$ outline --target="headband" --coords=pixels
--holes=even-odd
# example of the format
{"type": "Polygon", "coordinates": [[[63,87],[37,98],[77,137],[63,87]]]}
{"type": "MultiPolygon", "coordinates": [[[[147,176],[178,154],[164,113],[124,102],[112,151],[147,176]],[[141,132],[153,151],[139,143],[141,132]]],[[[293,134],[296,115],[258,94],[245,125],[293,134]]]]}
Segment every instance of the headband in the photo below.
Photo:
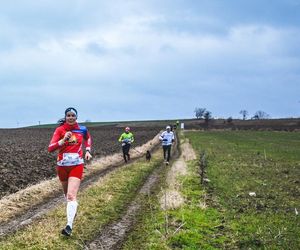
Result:
{"type": "Polygon", "coordinates": [[[66,109],[65,112],[65,117],[69,111],[70,112],[71,112],[75,114],[77,118],[77,110],[75,108],[71,107],[70,107],[66,109]]]}

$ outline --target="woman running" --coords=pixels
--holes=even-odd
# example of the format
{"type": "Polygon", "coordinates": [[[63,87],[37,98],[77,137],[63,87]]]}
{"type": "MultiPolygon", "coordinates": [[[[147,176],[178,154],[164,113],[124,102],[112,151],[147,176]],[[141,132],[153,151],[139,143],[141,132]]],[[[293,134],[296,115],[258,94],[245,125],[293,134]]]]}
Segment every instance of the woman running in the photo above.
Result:
{"type": "Polygon", "coordinates": [[[47,151],[52,152],[58,149],[57,166],[57,174],[62,185],[63,191],[67,201],[67,206],[66,210],[67,216],[67,226],[60,232],[66,236],[70,236],[72,231],[73,223],[77,210],[78,203],[77,200],[77,195],[83,173],[84,164],[82,144],[85,143],[85,160],[89,160],[92,158],[91,151],[91,137],[86,127],[84,126],[79,126],[77,122],[77,109],[70,107],[65,110],[65,117],[60,120],[61,125],[57,127],[54,133],[47,151]]]}

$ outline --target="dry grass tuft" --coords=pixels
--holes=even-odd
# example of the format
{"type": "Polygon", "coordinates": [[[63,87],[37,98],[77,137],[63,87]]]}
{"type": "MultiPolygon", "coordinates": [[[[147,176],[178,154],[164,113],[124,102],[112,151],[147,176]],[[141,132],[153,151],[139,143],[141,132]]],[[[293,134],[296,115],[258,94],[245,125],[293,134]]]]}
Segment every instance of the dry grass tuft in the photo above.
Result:
{"type": "Polygon", "coordinates": [[[170,210],[178,208],[182,206],[183,203],[184,205],[184,200],[182,196],[178,191],[174,190],[168,190],[164,192],[166,193],[162,195],[160,199],[160,206],[162,209],[163,210],[170,210]]]}
{"type": "Polygon", "coordinates": [[[178,177],[187,175],[187,167],[186,162],[189,161],[194,160],[196,159],[196,155],[192,147],[188,141],[189,140],[185,140],[184,142],[180,144],[180,147],[182,152],[180,158],[176,161],[175,161],[167,175],[166,181],[168,186],[168,190],[166,190],[164,194],[161,196],[160,200],[160,204],[162,209],[174,209],[179,207],[183,205],[184,203],[184,199],[180,193],[179,191],[182,185],[178,177]]]}
{"type": "Polygon", "coordinates": [[[187,161],[196,160],[196,154],[190,143],[189,144],[188,140],[182,144],[181,145],[182,155],[184,160],[187,161]]]}
{"type": "Polygon", "coordinates": [[[40,203],[44,199],[60,189],[60,185],[57,178],[53,178],[53,179],[41,182],[41,183],[34,185],[10,195],[3,197],[0,201],[0,223],[4,222],[27,209],[35,205],[40,203]]]}

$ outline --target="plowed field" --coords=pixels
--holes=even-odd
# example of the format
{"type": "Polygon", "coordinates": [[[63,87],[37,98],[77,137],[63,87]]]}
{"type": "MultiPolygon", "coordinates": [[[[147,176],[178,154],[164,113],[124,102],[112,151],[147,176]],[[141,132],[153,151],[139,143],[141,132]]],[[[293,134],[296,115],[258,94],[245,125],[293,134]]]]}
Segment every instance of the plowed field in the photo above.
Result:
{"type": "MultiPolygon", "coordinates": [[[[26,128],[21,129],[0,129],[0,199],[4,196],[15,192],[28,186],[53,177],[56,175],[56,153],[48,153],[47,148],[53,133],[55,129],[43,128],[26,128]]],[[[94,127],[89,129],[93,142],[93,157],[99,157],[119,152],[121,152],[121,147],[118,141],[119,136],[124,131],[120,127],[102,126],[100,127],[94,127]]],[[[160,127],[136,127],[131,129],[135,137],[135,142],[133,146],[138,146],[143,144],[154,137],[159,131],[160,127]]]]}

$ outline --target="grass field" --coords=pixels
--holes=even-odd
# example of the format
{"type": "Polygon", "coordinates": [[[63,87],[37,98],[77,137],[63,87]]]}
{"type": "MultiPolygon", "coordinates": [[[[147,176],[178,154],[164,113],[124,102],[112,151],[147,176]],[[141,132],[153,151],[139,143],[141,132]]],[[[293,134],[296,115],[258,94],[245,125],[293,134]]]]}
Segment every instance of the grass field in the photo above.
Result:
{"type": "Polygon", "coordinates": [[[225,221],[223,226],[231,231],[232,247],[247,249],[265,248],[270,249],[300,249],[300,219],[296,212],[300,210],[300,133],[276,132],[240,132],[191,132],[186,135],[190,140],[193,146],[198,152],[205,150],[208,158],[209,167],[206,174],[210,180],[208,190],[224,210],[225,221]],[[253,196],[248,195],[251,191],[253,196]]]}
{"type": "Polygon", "coordinates": [[[204,185],[200,184],[198,160],[188,162],[188,174],[180,179],[182,185],[180,190],[185,199],[185,204],[179,208],[165,211],[159,205],[158,196],[153,196],[147,201],[141,221],[129,238],[125,245],[125,249],[131,249],[135,246],[144,246],[139,249],[296,249],[300,248],[300,217],[296,214],[300,209],[300,133],[276,132],[253,132],[248,131],[230,132],[219,131],[217,132],[191,132],[185,133],[198,155],[205,150],[208,161],[208,166],[206,176],[210,181],[204,185]]]}

